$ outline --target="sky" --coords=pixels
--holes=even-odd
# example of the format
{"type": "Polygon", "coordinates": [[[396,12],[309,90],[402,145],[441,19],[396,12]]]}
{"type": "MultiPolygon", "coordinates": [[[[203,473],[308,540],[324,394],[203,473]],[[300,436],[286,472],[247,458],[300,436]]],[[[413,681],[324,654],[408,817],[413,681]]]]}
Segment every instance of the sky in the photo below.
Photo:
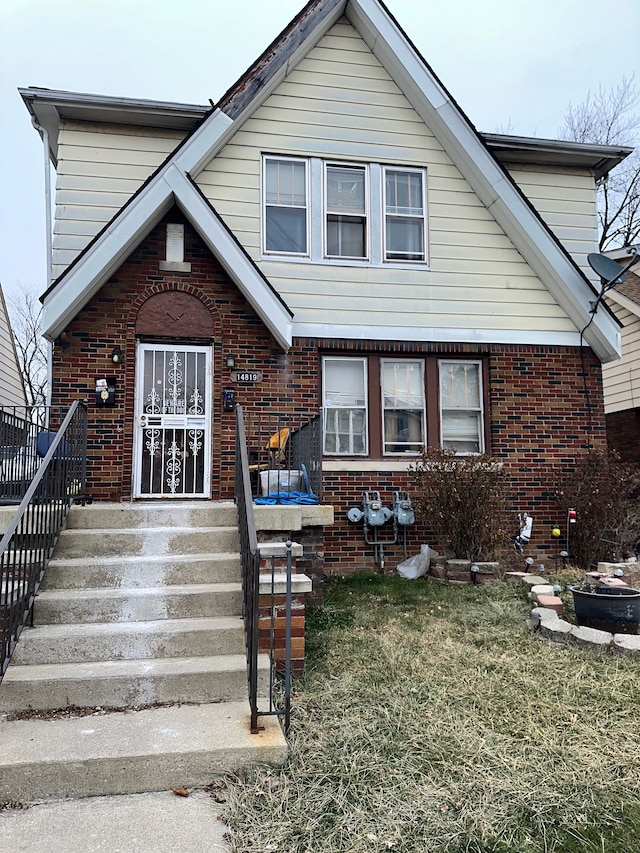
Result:
{"type": "MultiPolygon", "coordinates": [[[[75,0],[0,0],[0,282],[9,300],[25,288],[40,294],[46,287],[43,145],[16,89],[33,86],[95,94],[200,104],[217,101],[304,5],[302,0],[75,0]]],[[[590,91],[609,88],[634,75],[640,89],[640,52],[636,46],[640,23],[639,0],[618,0],[610,4],[595,0],[386,0],[387,7],[478,130],[557,139],[568,105],[582,102],[590,91]]]]}

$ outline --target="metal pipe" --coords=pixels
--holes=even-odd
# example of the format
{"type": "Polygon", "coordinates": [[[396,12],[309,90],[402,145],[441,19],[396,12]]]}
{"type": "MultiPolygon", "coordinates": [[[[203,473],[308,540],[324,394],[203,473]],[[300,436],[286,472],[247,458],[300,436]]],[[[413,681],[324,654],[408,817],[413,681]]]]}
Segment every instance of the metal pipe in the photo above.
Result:
{"type": "MultiPolygon", "coordinates": [[[[49,134],[45,127],[39,124],[36,118],[33,114],[31,120],[32,124],[42,138],[44,157],[44,170],[46,253],[46,290],[50,287],[53,278],[52,265],[52,226],[51,193],[50,159],[49,142],[49,134]]],[[[46,405],[50,408],[52,399],[52,383],[53,373],[52,369],[53,351],[53,342],[47,341],[47,392],[46,405]]]]}
{"type": "Polygon", "coordinates": [[[39,124],[35,116],[32,116],[31,120],[34,127],[42,138],[44,155],[44,174],[45,208],[46,246],[46,264],[47,282],[46,287],[48,288],[52,282],[52,229],[51,196],[50,161],[49,148],[49,135],[47,130],[43,126],[39,124]]]}

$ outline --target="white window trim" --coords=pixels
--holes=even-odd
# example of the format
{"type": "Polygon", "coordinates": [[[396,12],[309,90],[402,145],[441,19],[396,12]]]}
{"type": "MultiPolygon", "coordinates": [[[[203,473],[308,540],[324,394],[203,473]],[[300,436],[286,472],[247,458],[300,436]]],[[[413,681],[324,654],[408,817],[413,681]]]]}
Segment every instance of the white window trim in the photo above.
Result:
{"type": "Polygon", "coordinates": [[[440,446],[444,445],[442,417],[443,413],[442,396],[441,371],[440,369],[442,364],[454,364],[458,365],[462,364],[475,365],[478,367],[479,386],[479,407],[466,408],[461,411],[476,411],[479,415],[479,449],[477,452],[469,451],[456,451],[456,456],[476,456],[485,453],[485,431],[483,373],[483,364],[481,360],[458,359],[438,359],[438,410],[440,434],[440,446]]]}
{"type": "Polygon", "coordinates": [[[399,264],[424,267],[428,265],[429,260],[428,245],[428,227],[427,223],[428,215],[426,169],[421,168],[384,164],[381,169],[381,186],[382,198],[381,225],[383,246],[382,257],[385,264],[399,264]],[[409,218],[422,219],[422,226],[423,250],[424,258],[417,260],[405,259],[401,261],[387,258],[387,221],[386,176],[388,172],[401,172],[420,175],[422,184],[422,191],[423,213],[421,217],[406,217],[409,218]]]}
{"type": "Polygon", "coordinates": [[[272,154],[263,154],[261,164],[260,196],[261,224],[261,247],[262,255],[267,258],[290,259],[299,261],[310,257],[311,237],[311,201],[310,162],[309,158],[272,154]],[[283,252],[268,249],[266,245],[266,223],[267,219],[266,182],[267,165],[268,161],[285,161],[303,164],[305,169],[305,223],[306,251],[301,253],[283,252]]]}
{"type": "Polygon", "coordinates": [[[345,451],[326,451],[324,445],[325,438],[323,437],[323,456],[338,457],[349,457],[356,456],[360,458],[369,457],[369,412],[368,389],[368,359],[364,357],[352,358],[348,356],[339,356],[326,356],[322,358],[322,387],[324,420],[322,436],[326,436],[326,424],[329,414],[342,409],[353,409],[359,407],[333,405],[329,406],[325,397],[326,381],[326,366],[328,362],[343,361],[358,362],[363,365],[364,395],[364,420],[365,424],[364,439],[364,448],[363,452],[345,451]]]}
{"type": "MultiPolygon", "coordinates": [[[[414,451],[410,450],[390,452],[385,449],[387,444],[385,430],[385,414],[387,410],[384,403],[383,371],[386,364],[399,364],[403,365],[412,364],[417,364],[420,370],[420,374],[422,397],[422,414],[421,418],[422,422],[422,438],[423,436],[422,449],[426,446],[427,442],[426,399],[426,389],[425,384],[426,380],[425,359],[423,358],[404,359],[392,358],[381,358],[380,363],[381,425],[382,455],[385,457],[414,457],[419,455],[420,451],[414,451]]],[[[396,409],[392,409],[389,411],[396,411],[396,409]]]]}
{"type": "Polygon", "coordinates": [[[324,159],[317,157],[299,157],[269,153],[262,153],[260,192],[260,221],[261,259],[267,262],[313,264],[341,267],[391,268],[402,270],[429,270],[428,184],[426,168],[389,163],[344,161],[337,159],[324,159]],[[269,160],[289,160],[306,163],[306,200],[307,252],[298,254],[286,252],[266,251],[266,209],[265,196],[266,170],[265,163],[269,160]],[[327,165],[346,166],[365,168],[366,172],[365,186],[367,227],[366,231],[367,247],[367,258],[326,256],[326,215],[325,206],[327,165]],[[423,173],[423,185],[425,261],[385,260],[385,228],[384,172],[385,168],[423,173]]]}

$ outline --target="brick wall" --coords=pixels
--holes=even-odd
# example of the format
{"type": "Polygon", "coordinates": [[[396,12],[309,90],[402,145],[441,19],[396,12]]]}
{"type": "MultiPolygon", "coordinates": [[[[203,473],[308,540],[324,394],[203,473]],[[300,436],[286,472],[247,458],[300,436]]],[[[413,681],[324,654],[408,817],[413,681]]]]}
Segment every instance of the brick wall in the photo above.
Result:
{"type": "MultiPolygon", "coordinates": [[[[524,509],[534,515],[533,542],[543,550],[552,545],[546,534],[555,519],[549,493],[554,467],[571,464],[572,458],[589,444],[605,444],[605,435],[600,362],[587,348],[582,361],[577,348],[358,341],[296,339],[290,351],[284,355],[250,306],[189,225],[185,223],[185,260],[191,263],[191,273],[160,272],[159,264],[165,257],[165,222],[159,224],[71,323],[54,351],[53,405],[68,405],[72,399],[88,397],[92,401],[95,376],[116,377],[116,407],[100,409],[89,403],[89,492],[96,500],[125,500],[131,497],[136,330],[136,316],[149,297],[166,291],[182,291],[198,298],[210,313],[214,335],[212,497],[227,498],[233,494],[235,415],[222,412],[221,395],[230,378],[223,357],[233,351],[237,368],[262,371],[262,383],[236,389],[236,400],[250,410],[311,414],[320,406],[321,353],[459,355],[485,359],[488,379],[487,404],[490,416],[489,452],[502,459],[515,484],[514,512],[524,509]],[[113,366],[110,357],[115,344],[125,350],[124,364],[113,366]]],[[[409,487],[408,474],[385,470],[384,459],[376,472],[325,472],[323,500],[335,506],[335,525],[324,532],[324,559],[327,572],[374,568],[373,547],[365,543],[361,524],[353,525],[345,518],[348,507],[361,504],[363,490],[377,489],[388,506],[393,491],[409,487]]],[[[418,523],[406,530],[408,554],[416,553],[420,543],[434,540],[418,523]]],[[[382,545],[387,568],[392,568],[404,557],[403,529],[398,543],[382,545]]],[[[185,221],[175,209],[165,221],[185,221]]],[[[380,538],[388,539],[391,524],[380,529],[380,538]]]]}
{"type": "MultiPolygon", "coordinates": [[[[235,415],[222,411],[222,388],[230,383],[224,355],[234,352],[237,368],[263,371],[263,381],[255,386],[236,388],[236,401],[251,409],[304,412],[317,408],[317,354],[301,340],[289,356],[285,356],[253,310],[189,224],[185,222],[185,260],[191,263],[191,273],[160,272],[158,263],[165,259],[166,222],[184,222],[183,216],[175,209],[156,227],[113,276],[70,323],[60,341],[54,346],[52,405],[67,405],[74,399],[89,398],[89,451],[88,492],[97,500],[118,500],[131,498],[136,338],[136,317],[142,305],[155,294],[176,290],[190,294],[204,303],[211,314],[213,329],[213,426],[212,497],[230,497],[234,486],[235,415]],[[98,375],[116,378],[116,407],[100,408],[95,405],[94,384],[98,375]],[[117,344],[124,352],[124,364],[116,366],[111,363],[111,352],[117,344]]],[[[172,340],[168,324],[166,340],[172,340]]]]}
{"type": "Polygon", "coordinates": [[[607,438],[609,449],[617,451],[625,462],[640,462],[640,408],[606,414],[606,422],[607,438]]]}

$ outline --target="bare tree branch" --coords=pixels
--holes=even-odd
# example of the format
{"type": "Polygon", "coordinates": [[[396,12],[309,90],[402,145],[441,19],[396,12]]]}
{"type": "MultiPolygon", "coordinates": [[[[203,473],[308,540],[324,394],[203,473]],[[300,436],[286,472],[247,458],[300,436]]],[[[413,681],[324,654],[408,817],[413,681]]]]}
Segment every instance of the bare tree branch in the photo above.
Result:
{"type": "Polygon", "coordinates": [[[8,299],[8,305],[11,316],[11,323],[19,364],[23,377],[28,404],[33,407],[46,404],[47,378],[47,356],[46,343],[42,337],[41,306],[34,290],[23,287],[17,295],[8,299]]]}
{"type": "MultiPolygon", "coordinates": [[[[578,104],[569,104],[563,126],[559,132],[560,138],[580,142],[599,144],[632,146],[637,144],[640,138],[640,96],[633,76],[629,78],[624,77],[618,85],[606,90],[601,87],[594,93],[589,91],[585,100],[578,104]]],[[[598,185],[598,210],[600,229],[599,249],[604,250],[635,243],[640,237],[640,153],[635,150],[598,185]]]]}

